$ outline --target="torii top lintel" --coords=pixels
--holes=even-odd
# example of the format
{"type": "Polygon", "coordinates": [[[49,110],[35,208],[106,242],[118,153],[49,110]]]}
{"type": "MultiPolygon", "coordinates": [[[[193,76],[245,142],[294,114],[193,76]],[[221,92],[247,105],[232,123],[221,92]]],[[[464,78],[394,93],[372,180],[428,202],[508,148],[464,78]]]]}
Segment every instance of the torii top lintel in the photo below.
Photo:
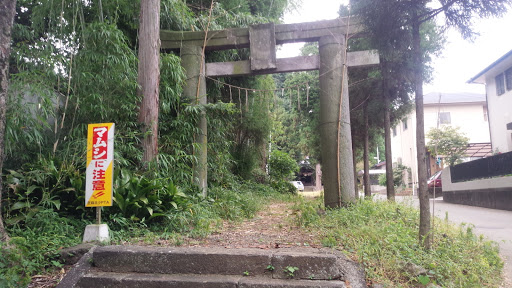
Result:
{"type": "MultiPolygon", "coordinates": [[[[206,76],[212,77],[252,75],[301,71],[318,70],[320,66],[320,61],[318,55],[276,59],[276,45],[297,42],[312,42],[319,41],[320,37],[336,35],[352,37],[361,35],[363,28],[357,19],[344,17],[332,20],[293,24],[279,24],[269,23],[253,25],[248,28],[237,28],[208,32],[205,43],[205,32],[187,32],[161,31],[161,49],[179,49],[193,46],[200,47],[204,45],[206,50],[214,50],[250,48],[250,59],[244,61],[212,63],[206,63],[206,76]]],[[[379,64],[379,57],[377,51],[359,51],[347,53],[347,66],[362,66],[379,64]]]]}
{"type": "MultiPolygon", "coordinates": [[[[273,25],[273,23],[261,24],[252,26],[252,30],[259,26],[271,24],[274,29],[274,38],[277,45],[289,43],[302,42],[313,42],[318,41],[320,37],[330,35],[347,35],[352,36],[362,32],[362,26],[356,18],[343,17],[338,19],[292,24],[281,24],[273,25]]],[[[250,28],[233,28],[229,29],[208,32],[205,50],[222,50],[229,49],[246,48],[250,46],[250,28]]],[[[162,49],[178,49],[185,45],[204,46],[205,31],[190,32],[161,30],[160,35],[162,49]]]]}

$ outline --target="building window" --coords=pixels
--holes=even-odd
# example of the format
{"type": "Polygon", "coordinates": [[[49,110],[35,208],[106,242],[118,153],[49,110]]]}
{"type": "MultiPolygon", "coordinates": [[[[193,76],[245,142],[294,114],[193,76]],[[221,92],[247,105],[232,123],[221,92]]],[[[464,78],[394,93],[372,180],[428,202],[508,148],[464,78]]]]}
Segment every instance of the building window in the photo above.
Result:
{"type": "Polygon", "coordinates": [[[488,111],[487,106],[483,106],[483,111],[484,121],[487,122],[488,120],[488,111]]]}
{"type": "Polygon", "coordinates": [[[393,136],[396,136],[397,135],[397,131],[396,127],[397,126],[393,127],[393,136]]]}
{"type": "Polygon", "coordinates": [[[499,74],[499,75],[495,77],[496,87],[496,93],[498,96],[504,94],[505,92],[505,87],[504,76],[503,74],[499,74]]]}
{"type": "Polygon", "coordinates": [[[506,87],[507,91],[508,91],[512,90],[512,67],[505,71],[505,77],[506,87]]]}
{"type": "Polygon", "coordinates": [[[406,119],[402,120],[403,125],[403,129],[404,131],[408,129],[407,121],[407,117],[406,119]]]}
{"type": "Polygon", "coordinates": [[[450,112],[440,112],[439,115],[439,123],[442,124],[451,124],[451,119],[450,112]]]}

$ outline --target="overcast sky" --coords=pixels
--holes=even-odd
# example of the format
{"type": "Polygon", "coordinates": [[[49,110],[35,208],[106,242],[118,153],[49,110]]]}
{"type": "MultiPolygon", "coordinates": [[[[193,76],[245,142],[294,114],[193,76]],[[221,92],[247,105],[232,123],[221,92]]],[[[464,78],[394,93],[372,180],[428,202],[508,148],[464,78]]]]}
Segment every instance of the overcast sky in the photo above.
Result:
{"type": "MultiPolygon", "coordinates": [[[[456,30],[449,31],[447,35],[447,43],[440,57],[434,60],[434,81],[430,84],[425,84],[424,89],[425,94],[431,92],[476,92],[485,93],[484,86],[476,84],[466,84],[466,81],[477,74],[496,60],[512,49],[512,38],[507,32],[512,26],[512,13],[508,13],[503,18],[478,20],[475,26],[480,35],[474,42],[465,41],[456,30]]],[[[337,12],[340,4],[348,2],[341,0],[302,0],[303,4],[299,11],[286,13],[284,17],[284,23],[296,23],[333,19],[338,16],[337,12]]],[[[304,44],[287,44],[278,53],[278,58],[298,56],[298,49],[304,44]]]]}

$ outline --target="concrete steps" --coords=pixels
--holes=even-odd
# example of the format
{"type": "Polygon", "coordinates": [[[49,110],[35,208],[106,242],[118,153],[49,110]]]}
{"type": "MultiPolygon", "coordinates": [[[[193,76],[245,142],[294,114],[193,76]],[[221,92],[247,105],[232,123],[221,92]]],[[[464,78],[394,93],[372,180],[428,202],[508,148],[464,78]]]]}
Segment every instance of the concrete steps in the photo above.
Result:
{"type": "Polygon", "coordinates": [[[86,275],[81,279],[77,287],[111,287],[115,288],[134,287],[154,288],[167,287],[194,288],[215,288],[219,287],[226,288],[250,287],[253,288],[274,287],[278,288],[309,287],[347,287],[343,281],[309,280],[289,280],[254,277],[249,276],[215,275],[181,274],[162,274],[132,273],[95,272],[86,275]]]}
{"type": "Polygon", "coordinates": [[[214,287],[253,288],[268,287],[349,287],[353,288],[366,287],[363,270],[355,263],[346,258],[342,253],[328,249],[275,249],[271,250],[253,249],[195,248],[170,247],[106,246],[95,248],[93,252],[86,254],[75,268],[67,274],[58,287],[189,287],[205,288],[214,287]],[[90,268],[79,268],[80,262],[90,268]],[[291,273],[292,267],[297,267],[298,270],[291,273]],[[75,278],[74,282],[69,280],[75,278]]]}

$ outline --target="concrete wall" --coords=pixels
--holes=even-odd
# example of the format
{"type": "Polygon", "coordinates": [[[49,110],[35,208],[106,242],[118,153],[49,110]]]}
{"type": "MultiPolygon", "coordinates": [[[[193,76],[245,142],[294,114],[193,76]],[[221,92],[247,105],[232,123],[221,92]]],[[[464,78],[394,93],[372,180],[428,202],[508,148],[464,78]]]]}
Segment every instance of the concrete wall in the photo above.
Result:
{"type": "Polygon", "coordinates": [[[497,209],[508,210],[512,211],[512,176],[496,177],[497,178],[484,179],[455,183],[451,183],[451,178],[450,167],[446,167],[442,173],[443,200],[447,202],[451,203],[483,207],[497,209]]]}
{"type": "Polygon", "coordinates": [[[507,91],[505,87],[505,93],[497,97],[495,77],[499,74],[502,73],[507,69],[512,67],[512,56],[497,65],[485,75],[486,90],[488,105],[492,147],[493,151],[506,152],[512,151],[512,130],[507,130],[506,125],[512,122],[512,90],[507,91]]]}

